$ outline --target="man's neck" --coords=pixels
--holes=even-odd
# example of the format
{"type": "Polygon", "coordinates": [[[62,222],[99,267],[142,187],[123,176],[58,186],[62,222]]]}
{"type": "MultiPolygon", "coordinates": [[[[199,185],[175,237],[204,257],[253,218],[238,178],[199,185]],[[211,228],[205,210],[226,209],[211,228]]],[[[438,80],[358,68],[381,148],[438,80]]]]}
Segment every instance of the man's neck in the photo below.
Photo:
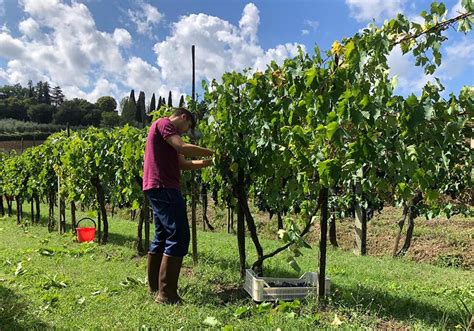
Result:
{"type": "Polygon", "coordinates": [[[168,120],[169,118],[171,124],[177,129],[178,129],[177,120],[179,118],[172,116],[168,117],[168,120]]]}

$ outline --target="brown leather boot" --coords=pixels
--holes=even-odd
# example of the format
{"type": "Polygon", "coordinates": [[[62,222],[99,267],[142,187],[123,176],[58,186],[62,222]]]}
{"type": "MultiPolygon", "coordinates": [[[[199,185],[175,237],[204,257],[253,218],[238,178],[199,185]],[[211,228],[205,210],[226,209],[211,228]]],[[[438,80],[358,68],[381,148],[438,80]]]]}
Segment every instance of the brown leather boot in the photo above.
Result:
{"type": "Polygon", "coordinates": [[[177,293],[178,280],[183,258],[181,257],[175,257],[163,255],[159,276],[159,290],[155,300],[156,303],[171,304],[178,304],[184,302],[177,293]]]}
{"type": "Polygon", "coordinates": [[[148,252],[147,262],[148,284],[148,293],[153,294],[157,293],[159,289],[159,278],[160,266],[162,261],[163,253],[154,253],[148,252]]]}

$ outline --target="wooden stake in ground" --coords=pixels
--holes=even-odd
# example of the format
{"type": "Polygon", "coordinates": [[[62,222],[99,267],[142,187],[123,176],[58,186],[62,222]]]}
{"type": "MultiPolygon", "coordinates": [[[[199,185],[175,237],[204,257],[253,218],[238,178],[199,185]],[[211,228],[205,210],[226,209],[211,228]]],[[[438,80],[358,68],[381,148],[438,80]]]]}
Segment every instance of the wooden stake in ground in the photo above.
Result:
{"type": "MultiPolygon", "coordinates": [[[[354,254],[362,256],[367,254],[367,212],[365,208],[359,203],[361,197],[362,191],[360,180],[359,179],[355,185],[355,194],[357,198],[354,206],[355,210],[355,225],[354,227],[355,241],[354,254]]],[[[362,175],[362,170],[358,170],[360,171],[359,175],[362,175]]]]}
{"type": "Polygon", "coordinates": [[[327,238],[328,216],[328,188],[322,187],[319,194],[320,194],[319,201],[321,202],[320,227],[319,257],[319,264],[318,287],[318,295],[319,299],[323,299],[325,295],[325,288],[326,258],[327,238]]]}
{"type": "Polygon", "coordinates": [[[71,229],[73,233],[76,233],[76,226],[77,228],[76,221],[76,209],[75,202],[73,201],[70,202],[71,221],[71,225],[72,229],[71,229]]]}
{"type": "MultiPolygon", "coordinates": [[[[192,221],[191,219],[192,227],[192,251],[193,261],[195,265],[198,261],[197,245],[196,212],[196,189],[195,178],[196,176],[195,171],[192,171],[191,180],[191,202],[192,210],[191,215],[192,221]]],[[[195,106],[195,45],[192,45],[192,97],[194,108],[195,106]]],[[[194,111],[195,114],[195,108],[194,111]]]]}

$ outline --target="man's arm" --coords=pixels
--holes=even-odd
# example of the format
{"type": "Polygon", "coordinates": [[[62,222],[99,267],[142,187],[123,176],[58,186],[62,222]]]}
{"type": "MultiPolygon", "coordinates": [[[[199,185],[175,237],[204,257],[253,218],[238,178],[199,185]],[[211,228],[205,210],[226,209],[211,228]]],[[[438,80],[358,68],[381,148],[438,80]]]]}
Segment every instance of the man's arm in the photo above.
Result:
{"type": "Polygon", "coordinates": [[[172,135],[166,139],[166,142],[170,144],[177,152],[179,154],[183,155],[187,157],[207,157],[212,156],[213,152],[209,149],[200,147],[195,145],[183,142],[183,141],[179,135],[172,135]]]}
{"type": "Polygon", "coordinates": [[[201,160],[186,160],[184,156],[185,155],[179,154],[178,156],[179,166],[181,170],[194,170],[199,169],[210,166],[212,165],[212,161],[211,159],[201,160]]]}

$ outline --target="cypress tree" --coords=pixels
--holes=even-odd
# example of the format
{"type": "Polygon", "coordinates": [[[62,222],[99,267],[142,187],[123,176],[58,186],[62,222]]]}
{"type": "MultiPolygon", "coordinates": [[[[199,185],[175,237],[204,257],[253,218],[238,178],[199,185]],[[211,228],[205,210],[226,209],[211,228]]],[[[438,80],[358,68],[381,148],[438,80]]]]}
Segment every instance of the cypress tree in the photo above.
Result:
{"type": "Polygon", "coordinates": [[[121,111],[121,115],[123,123],[127,123],[131,125],[135,124],[134,118],[135,120],[136,111],[136,107],[133,103],[129,98],[130,97],[125,97],[121,102],[122,109],[121,111]]]}
{"type": "Polygon", "coordinates": [[[39,81],[36,86],[35,93],[36,91],[36,97],[37,103],[43,103],[43,99],[44,95],[43,90],[43,82],[41,81],[39,81]]]}
{"type": "Polygon", "coordinates": [[[168,101],[168,105],[169,107],[173,107],[172,102],[172,93],[173,92],[169,91],[168,101]]]}
{"type": "Polygon", "coordinates": [[[145,97],[145,93],[142,91],[140,91],[139,97],[136,106],[135,120],[139,123],[143,124],[145,123],[146,115],[145,97]]]}
{"type": "Polygon", "coordinates": [[[46,81],[43,85],[43,102],[46,104],[51,105],[51,101],[50,90],[49,83],[47,82],[46,81]]]}
{"type": "Polygon", "coordinates": [[[156,105],[155,94],[153,93],[150,103],[149,112],[151,112],[155,110],[156,110],[156,105]]]}
{"type": "Polygon", "coordinates": [[[34,89],[32,80],[29,80],[28,83],[28,98],[34,98],[34,89]]]}
{"type": "Polygon", "coordinates": [[[134,90],[132,89],[130,94],[129,101],[133,103],[135,105],[136,105],[136,101],[135,97],[134,90]]]}
{"type": "Polygon", "coordinates": [[[159,95],[159,102],[158,100],[157,110],[159,110],[163,104],[162,99],[161,95],[160,97],[159,95]]]}
{"type": "Polygon", "coordinates": [[[155,95],[153,92],[152,97],[150,103],[149,109],[148,110],[148,114],[146,114],[145,119],[145,124],[150,124],[152,119],[151,115],[148,115],[155,110],[156,110],[156,104],[155,95]]]}
{"type": "Polygon", "coordinates": [[[184,95],[181,95],[180,101],[179,103],[179,107],[185,107],[185,104],[184,95]]]}

